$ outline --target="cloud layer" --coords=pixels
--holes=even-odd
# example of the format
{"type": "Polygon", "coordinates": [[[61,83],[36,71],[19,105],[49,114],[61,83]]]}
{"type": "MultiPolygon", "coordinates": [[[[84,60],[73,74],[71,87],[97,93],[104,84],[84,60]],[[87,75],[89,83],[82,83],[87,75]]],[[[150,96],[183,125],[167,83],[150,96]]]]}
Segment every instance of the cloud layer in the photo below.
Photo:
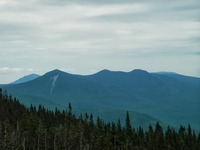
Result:
{"type": "Polygon", "coordinates": [[[151,71],[159,71],[163,70],[170,71],[174,71],[191,75],[199,76],[200,70],[197,65],[199,63],[200,39],[200,5],[198,0],[168,1],[161,0],[145,1],[132,1],[128,0],[124,1],[104,1],[91,0],[81,1],[76,0],[72,2],[61,0],[1,0],[0,5],[0,68],[8,67],[13,68],[29,68],[40,69],[42,74],[50,69],[59,68],[64,68],[67,70],[71,70],[75,73],[89,74],[93,70],[98,70],[106,68],[113,70],[131,70],[135,68],[142,68],[151,71]]]}

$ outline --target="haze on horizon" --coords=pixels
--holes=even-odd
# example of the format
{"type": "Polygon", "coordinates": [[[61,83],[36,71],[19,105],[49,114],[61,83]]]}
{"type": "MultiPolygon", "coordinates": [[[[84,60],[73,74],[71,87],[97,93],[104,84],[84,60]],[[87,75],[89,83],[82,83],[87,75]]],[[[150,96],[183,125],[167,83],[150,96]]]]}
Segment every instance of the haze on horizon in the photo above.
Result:
{"type": "Polygon", "coordinates": [[[120,1],[120,0],[103,1],[93,0],[75,0],[70,2],[62,0],[0,0],[0,83],[9,83],[27,74],[36,73],[41,75],[53,69],[58,69],[77,74],[92,74],[104,69],[125,71],[129,71],[139,68],[151,72],[166,71],[175,72],[186,75],[200,77],[200,2],[197,0],[168,1],[162,0],[158,1],[138,0],[133,1],[129,0],[120,1]]]}

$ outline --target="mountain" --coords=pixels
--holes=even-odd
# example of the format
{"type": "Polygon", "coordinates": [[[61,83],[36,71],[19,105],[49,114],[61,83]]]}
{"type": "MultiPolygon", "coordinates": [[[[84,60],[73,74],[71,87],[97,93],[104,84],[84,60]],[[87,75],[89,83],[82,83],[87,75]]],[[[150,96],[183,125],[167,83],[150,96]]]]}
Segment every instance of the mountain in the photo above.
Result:
{"type": "Polygon", "coordinates": [[[39,77],[39,75],[35,74],[32,74],[25,76],[11,83],[12,84],[18,84],[30,81],[35,79],[39,77]]]}
{"type": "Polygon", "coordinates": [[[195,84],[199,86],[200,86],[199,78],[195,77],[192,77],[179,74],[172,72],[161,72],[157,73],[154,74],[160,74],[174,78],[179,79],[177,80],[182,80],[182,81],[190,83],[195,84]]]}
{"type": "Polygon", "coordinates": [[[159,120],[164,123],[176,126],[183,124],[187,125],[189,122],[194,128],[199,129],[200,125],[200,115],[199,111],[200,101],[200,78],[189,77],[180,75],[173,76],[164,74],[154,73],[150,73],[144,70],[137,69],[129,72],[103,70],[95,74],[86,76],[69,74],[58,70],[54,70],[49,72],[44,75],[39,77],[34,80],[24,83],[4,86],[3,89],[6,89],[10,93],[18,97],[25,104],[29,105],[31,103],[36,104],[43,104],[49,108],[53,108],[56,106],[59,108],[65,108],[70,101],[75,111],[80,112],[83,110],[100,113],[109,119],[114,117],[106,115],[109,109],[109,114],[115,114],[117,111],[125,114],[126,111],[135,112],[142,114],[147,114],[152,122],[159,120]],[[157,119],[151,119],[156,117],[157,119]]]}

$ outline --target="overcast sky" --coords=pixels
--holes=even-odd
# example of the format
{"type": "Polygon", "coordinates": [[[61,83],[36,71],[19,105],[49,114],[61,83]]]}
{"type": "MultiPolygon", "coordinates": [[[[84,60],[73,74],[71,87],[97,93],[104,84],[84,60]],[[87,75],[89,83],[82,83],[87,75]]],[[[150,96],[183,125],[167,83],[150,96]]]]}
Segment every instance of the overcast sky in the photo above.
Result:
{"type": "Polygon", "coordinates": [[[60,69],[70,73],[81,74],[92,74],[103,69],[129,71],[138,68],[146,70],[150,72],[165,71],[170,71],[182,74],[200,77],[200,4],[199,0],[128,0],[75,0],[71,1],[65,0],[0,0],[0,83],[8,83],[27,74],[36,73],[41,75],[48,71],[55,69],[60,69]]]}

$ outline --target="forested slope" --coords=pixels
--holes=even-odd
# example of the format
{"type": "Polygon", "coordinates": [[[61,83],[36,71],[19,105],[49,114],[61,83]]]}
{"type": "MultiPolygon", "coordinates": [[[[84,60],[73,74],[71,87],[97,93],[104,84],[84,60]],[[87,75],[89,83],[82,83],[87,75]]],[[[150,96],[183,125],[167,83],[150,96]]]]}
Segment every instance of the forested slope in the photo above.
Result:
{"type": "Polygon", "coordinates": [[[106,123],[98,117],[96,120],[93,120],[93,115],[86,113],[77,117],[73,113],[70,103],[66,110],[61,111],[57,109],[50,111],[41,105],[37,108],[34,106],[26,107],[18,102],[16,99],[9,96],[0,89],[0,149],[5,150],[17,149],[20,150],[33,150],[37,149],[46,150],[59,150],[63,149],[72,150],[125,150],[137,149],[144,150],[146,149],[151,150],[200,150],[200,134],[195,133],[189,124],[187,128],[180,126],[178,131],[170,127],[169,126],[165,132],[159,123],[154,126],[149,125],[149,129],[145,131],[140,127],[133,129],[130,123],[129,113],[127,112],[125,125],[121,125],[120,120],[116,123],[112,122],[110,123],[106,123]]]}
{"type": "MultiPolygon", "coordinates": [[[[0,86],[9,93],[18,97],[20,102],[29,106],[31,104],[37,105],[41,104],[50,109],[54,109],[54,106],[65,110],[65,106],[70,102],[73,106],[74,111],[85,110],[89,112],[96,113],[96,110],[103,110],[105,112],[109,110],[115,113],[116,110],[125,114],[127,110],[130,112],[137,112],[142,114],[146,114],[149,116],[150,123],[155,120],[150,119],[154,118],[168,125],[175,126],[191,124],[195,130],[200,130],[200,115],[199,111],[200,101],[200,78],[189,77],[176,74],[171,75],[167,74],[151,73],[144,70],[137,69],[129,72],[103,70],[93,75],[77,75],[71,74],[58,70],[51,71],[31,81],[19,84],[12,84],[0,86]],[[95,112],[91,112],[94,108],[95,112]]],[[[104,120],[108,120],[107,118],[103,118],[104,120]]]]}

